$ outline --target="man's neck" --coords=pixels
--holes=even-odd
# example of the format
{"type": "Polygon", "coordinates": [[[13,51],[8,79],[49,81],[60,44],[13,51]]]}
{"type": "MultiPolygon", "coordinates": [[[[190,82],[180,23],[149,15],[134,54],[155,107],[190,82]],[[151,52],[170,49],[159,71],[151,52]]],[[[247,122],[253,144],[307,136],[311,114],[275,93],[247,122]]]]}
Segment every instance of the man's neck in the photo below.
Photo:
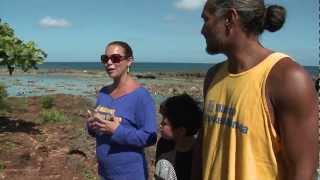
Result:
{"type": "Polygon", "coordinates": [[[228,53],[226,53],[229,63],[229,72],[235,74],[240,73],[246,71],[250,69],[261,62],[264,58],[271,54],[271,50],[264,48],[259,42],[256,38],[247,38],[241,40],[241,39],[231,48],[230,49],[228,53]]]}

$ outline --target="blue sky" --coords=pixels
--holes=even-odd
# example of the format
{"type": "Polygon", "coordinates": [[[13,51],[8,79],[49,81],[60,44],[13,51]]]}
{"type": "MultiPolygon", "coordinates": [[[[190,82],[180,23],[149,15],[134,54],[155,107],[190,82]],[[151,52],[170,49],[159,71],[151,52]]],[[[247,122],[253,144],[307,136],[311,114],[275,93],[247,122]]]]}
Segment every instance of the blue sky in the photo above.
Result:
{"type": "MultiPolygon", "coordinates": [[[[105,45],[109,42],[115,40],[127,41],[133,48],[137,62],[208,62],[215,63],[224,59],[223,55],[211,56],[205,52],[205,41],[200,32],[202,24],[201,11],[205,0],[54,0],[0,0],[0,18],[11,25],[15,30],[17,36],[26,41],[34,40],[48,55],[47,62],[62,61],[99,61],[99,57],[104,51],[105,45]]],[[[283,5],[287,8],[288,14],[286,23],[280,31],[273,33],[265,32],[260,38],[265,47],[290,54],[302,65],[318,65],[319,49],[319,21],[318,2],[311,0],[267,0],[266,3],[283,5]]]]}

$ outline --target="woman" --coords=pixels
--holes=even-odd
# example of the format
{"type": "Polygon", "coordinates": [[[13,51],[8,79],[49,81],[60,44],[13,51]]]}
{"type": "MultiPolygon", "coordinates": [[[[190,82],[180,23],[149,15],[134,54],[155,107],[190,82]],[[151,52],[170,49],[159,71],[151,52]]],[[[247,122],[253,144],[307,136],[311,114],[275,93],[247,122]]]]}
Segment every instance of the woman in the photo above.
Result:
{"type": "Polygon", "coordinates": [[[101,60],[105,67],[107,73],[113,80],[112,84],[102,88],[99,93],[96,104],[96,111],[100,116],[91,116],[88,120],[87,126],[90,134],[96,136],[96,151],[99,168],[99,175],[104,179],[124,180],[131,179],[143,180],[148,178],[147,164],[144,153],[143,148],[155,144],[157,139],[156,130],[156,110],[154,101],[148,91],[129,74],[129,68],[133,62],[133,55],[131,47],[127,43],[119,41],[114,41],[107,45],[104,55],[101,56],[101,60]]]}

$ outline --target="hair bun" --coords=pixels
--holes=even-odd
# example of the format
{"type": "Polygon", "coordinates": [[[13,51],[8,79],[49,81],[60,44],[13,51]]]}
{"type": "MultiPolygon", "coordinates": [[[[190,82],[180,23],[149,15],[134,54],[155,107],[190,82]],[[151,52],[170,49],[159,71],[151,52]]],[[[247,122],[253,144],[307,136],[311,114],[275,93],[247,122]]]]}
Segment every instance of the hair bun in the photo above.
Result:
{"type": "Polygon", "coordinates": [[[285,21],[286,17],[286,11],[284,7],[276,5],[270,5],[266,10],[264,28],[265,29],[271,32],[274,32],[282,28],[283,25],[285,21]]]}

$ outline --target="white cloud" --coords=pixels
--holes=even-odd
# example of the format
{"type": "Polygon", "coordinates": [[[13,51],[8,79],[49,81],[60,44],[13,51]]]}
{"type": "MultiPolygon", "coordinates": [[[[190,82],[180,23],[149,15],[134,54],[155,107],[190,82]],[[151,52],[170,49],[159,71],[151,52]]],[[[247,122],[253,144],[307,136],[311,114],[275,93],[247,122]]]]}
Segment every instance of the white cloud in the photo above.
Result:
{"type": "Polygon", "coordinates": [[[202,7],[203,7],[204,3],[205,5],[206,0],[180,0],[177,2],[175,2],[175,7],[179,8],[177,9],[190,10],[188,11],[198,9],[202,7]]]}
{"type": "Polygon", "coordinates": [[[57,28],[64,28],[72,26],[72,24],[68,21],[62,18],[63,19],[53,18],[49,16],[48,16],[44,17],[44,18],[40,20],[39,24],[41,27],[50,28],[52,27],[57,28]]]}
{"type": "Polygon", "coordinates": [[[165,21],[170,22],[175,22],[176,21],[176,17],[173,15],[170,14],[164,17],[164,19],[165,21]]]}

